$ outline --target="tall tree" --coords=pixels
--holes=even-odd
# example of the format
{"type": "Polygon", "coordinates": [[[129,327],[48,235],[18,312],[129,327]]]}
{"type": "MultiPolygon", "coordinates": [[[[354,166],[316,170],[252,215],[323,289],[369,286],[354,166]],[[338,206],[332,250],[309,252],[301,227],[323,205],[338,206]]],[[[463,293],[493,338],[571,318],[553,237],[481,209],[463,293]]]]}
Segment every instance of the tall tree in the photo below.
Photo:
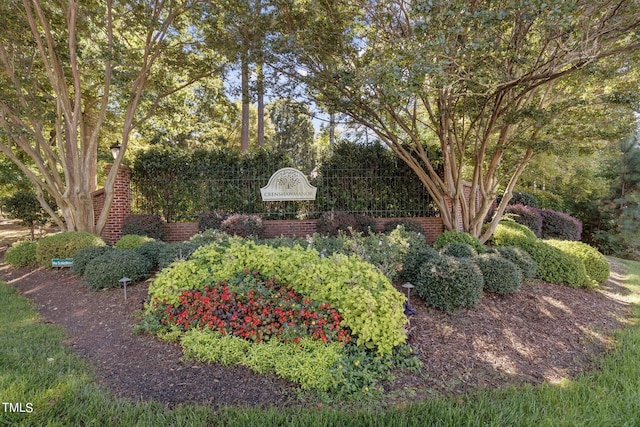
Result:
{"type": "MultiPolygon", "coordinates": [[[[412,168],[437,205],[446,229],[455,229],[460,222],[463,229],[485,240],[490,237],[511,196],[518,179],[534,154],[558,143],[545,129],[569,107],[589,100],[573,98],[561,83],[578,71],[607,57],[622,58],[640,47],[638,2],[634,0],[598,2],[583,1],[552,3],[540,0],[456,1],[357,0],[349,3],[283,1],[277,3],[281,26],[288,29],[282,57],[291,59],[290,66],[305,67],[303,81],[322,105],[329,105],[370,129],[412,168]],[[485,231],[483,224],[500,188],[505,194],[497,208],[497,214],[485,231]],[[471,183],[466,192],[464,181],[471,183]]],[[[626,73],[629,66],[618,69],[617,73],[626,73]]]]}
{"type": "Polygon", "coordinates": [[[267,108],[274,130],[272,145],[287,153],[292,160],[300,167],[309,172],[314,168],[316,154],[314,144],[314,136],[315,130],[312,122],[310,118],[311,114],[307,105],[290,99],[279,99],[270,103],[267,108]]]}
{"type": "Polygon", "coordinates": [[[186,16],[194,2],[174,0],[130,1],[107,0],[103,2],[93,1],[81,4],[74,0],[47,1],[35,0],[9,0],[0,4],[0,18],[3,31],[0,37],[0,151],[16,164],[35,186],[39,202],[57,224],[67,230],[79,230],[100,233],[105,225],[112,200],[116,173],[123,160],[133,130],[150,117],[167,96],[212,73],[211,66],[200,75],[192,71],[186,59],[194,59],[198,50],[198,42],[189,31],[190,23],[186,16]],[[97,156],[103,129],[108,124],[118,128],[122,147],[106,180],[105,187],[106,201],[98,219],[94,217],[91,193],[97,186],[97,156]],[[163,71],[165,67],[180,67],[184,72],[172,81],[164,78],[163,71]],[[61,211],[61,216],[47,201],[46,192],[52,197],[61,211]]]}

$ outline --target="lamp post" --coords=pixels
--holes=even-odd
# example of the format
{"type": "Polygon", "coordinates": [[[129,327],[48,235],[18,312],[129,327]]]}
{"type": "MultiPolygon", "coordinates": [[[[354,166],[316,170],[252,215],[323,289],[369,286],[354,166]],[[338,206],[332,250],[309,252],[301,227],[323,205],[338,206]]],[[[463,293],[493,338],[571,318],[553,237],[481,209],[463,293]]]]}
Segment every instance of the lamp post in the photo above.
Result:
{"type": "Polygon", "coordinates": [[[114,159],[115,160],[118,156],[120,152],[121,146],[118,140],[114,144],[109,147],[111,153],[114,159]]]}

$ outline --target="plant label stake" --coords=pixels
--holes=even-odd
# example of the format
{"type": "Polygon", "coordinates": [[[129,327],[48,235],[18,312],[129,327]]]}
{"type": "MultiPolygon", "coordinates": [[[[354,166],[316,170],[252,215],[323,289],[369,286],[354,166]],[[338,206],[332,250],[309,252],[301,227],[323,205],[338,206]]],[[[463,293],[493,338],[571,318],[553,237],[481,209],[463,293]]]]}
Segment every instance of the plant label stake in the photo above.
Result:
{"type": "Polygon", "coordinates": [[[127,277],[124,277],[120,279],[119,282],[123,284],[124,292],[124,298],[126,301],[127,297],[127,283],[131,282],[131,279],[127,277]]]}

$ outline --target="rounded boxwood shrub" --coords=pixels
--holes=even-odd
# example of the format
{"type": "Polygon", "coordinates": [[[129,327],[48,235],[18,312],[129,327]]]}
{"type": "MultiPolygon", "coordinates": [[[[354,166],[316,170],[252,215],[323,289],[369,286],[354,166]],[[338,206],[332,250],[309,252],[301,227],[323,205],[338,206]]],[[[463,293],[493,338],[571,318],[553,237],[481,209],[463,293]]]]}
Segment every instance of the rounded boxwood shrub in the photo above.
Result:
{"type": "Polygon", "coordinates": [[[87,265],[90,261],[103,255],[109,251],[115,250],[109,246],[92,246],[84,248],[77,252],[73,259],[73,264],[70,270],[72,274],[79,276],[84,275],[85,269],[87,265]]]}
{"type": "Polygon", "coordinates": [[[487,250],[477,237],[465,232],[461,232],[448,230],[438,236],[435,241],[433,245],[434,249],[439,250],[451,243],[465,243],[471,246],[475,249],[478,254],[483,253],[487,250]]]}
{"type": "Polygon", "coordinates": [[[138,247],[133,250],[139,254],[140,254],[149,260],[154,268],[158,267],[159,261],[159,257],[160,253],[167,244],[167,243],[161,241],[155,240],[151,240],[144,243],[138,247]]]}
{"type": "Polygon", "coordinates": [[[538,239],[529,228],[510,219],[502,219],[497,226],[490,240],[493,245],[502,246],[516,246],[521,247],[528,242],[534,242],[538,239]]]}
{"type": "Polygon", "coordinates": [[[505,212],[513,215],[513,219],[518,223],[527,226],[538,238],[542,237],[542,229],[543,219],[538,209],[523,205],[524,204],[515,204],[507,207],[505,212]]]}
{"type": "Polygon", "coordinates": [[[153,214],[142,214],[140,215],[131,215],[126,218],[123,224],[122,231],[122,235],[127,235],[132,234],[151,237],[157,240],[163,240],[165,236],[164,222],[159,215],[153,214]]]}
{"type": "Polygon", "coordinates": [[[585,266],[587,274],[591,280],[593,280],[598,283],[602,283],[608,279],[610,272],[610,265],[606,257],[597,250],[589,245],[582,242],[562,240],[545,240],[546,243],[565,252],[576,256],[582,260],[585,266]]]}
{"type": "Polygon", "coordinates": [[[36,253],[37,243],[32,241],[23,241],[21,242],[17,242],[7,249],[4,259],[8,264],[20,267],[33,266],[37,265],[36,253]]]}
{"type": "Polygon", "coordinates": [[[132,234],[128,234],[123,236],[116,242],[114,246],[119,249],[138,249],[142,244],[156,240],[150,237],[132,234]]]}
{"type": "Polygon", "coordinates": [[[504,295],[516,292],[520,286],[522,281],[522,275],[519,268],[513,263],[497,254],[483,254],[472,259],[478,266],[482,272],[484,283],[484,290],[502,295],[504,295]]]}
{"type": "Polygon", "coordinates": [[[536,276],[538,269],[537,264],[530,254],[523,249],[515,246],[499,246],[492,249],[496,252],[496,253],[515,264],[519,269],[524,279],[530,279],[536,276]]]}
{"type": "Polygon", "coordinates": [[[222,210],[215,210],[213,211],[205,212],[201,213],[198,217],[198,221],[199,231],[203,231],[211,229],[215,230],[219,229],[221,225],[230,215],[222,210]]]}
{"type": "Polygon", "coordinates": [[[576,288],[581,287],[591,287],[593,284],[586,272],[586,268],[584,263],[578,256],[563,251],[549,244],[544,241],[540,240],[538,241],[525,243],[523,247],[534,259],[538,266],[538,278],[550,283],[561,284],[576,288]]]}
{"type": "Polygon", "coordinates": [[[469,258],[474,257],[478,255],[477,251],[470,245],[465,243],[457,242],[452,242],[443,247],[440,251],[440,255],[446,255],[461,258],[469,258]]]}
{"type": "Polygon", "coordinates": [[[402,269],[399,275],[400,279],[404,281],[413,283],[416,282],[422,265],[432,260],[440,258],[440,254],[425,243],[420,245],[413,245],[404,256],[402,260],[402,269]]]}
{"type": "Polygon", "coordinates": [[[581,239],[582,229],[582,223],[577,219],[567,214],[549,209],[541,209],[539,211],[543,219],[542,226],[542,237],[546,239],[553,239],[579,241],[581,239]]]}
{"type": "Polygon", "coordinates": [[[152,266],[150,262],[146,258],[132,250],[112,250],[90,261],[85,268],[84,277],[85,282],[88,287],[95,290],[122,286],[119,280],[124,277],[128,277],[134,282],[144,279],[150,273],[152,266]]]}
{"type": "Polygon", "coordinates": [[[86,232],[62,232],[62,233],[51,235],[44,238],[38,242],[36,250],[36,258],[39,265],[51,267],[51,260],[55,258],[73,258],[80,249],[91,246],[103,246],[107,244],[99,237],[93,234],[86,232]]]}
{"type": "Polygon", "coordinates": [[[223,221],[220,226],[220,230],[230,235],[235,235],[243,237],[247,237],[251,236],[261,238],[264,234],[264,225],[260,216],[258,215],[234,214],[223,221]]]}
{"type": "Polygon", "coordinates": [[[461,308],[474,308],[481,299],[483,286],[483,279],[481,271],[472,259],[467,259],[444,256],[429,260],[421,266],[417,279],[414,284],[418,295],[429,305],[443,310],[449,313],[461,308]]]}
{"type": "Polygon", "coordinates": [[[394,220],[386,222],[383,227],[383,233],[389,233],[393,231],[400,226],[404,226],[404,230],[413,232],[418,233],[424,233],[423,229],[419,222],[409,219],[397,219],[399,220],[394,220]]]}

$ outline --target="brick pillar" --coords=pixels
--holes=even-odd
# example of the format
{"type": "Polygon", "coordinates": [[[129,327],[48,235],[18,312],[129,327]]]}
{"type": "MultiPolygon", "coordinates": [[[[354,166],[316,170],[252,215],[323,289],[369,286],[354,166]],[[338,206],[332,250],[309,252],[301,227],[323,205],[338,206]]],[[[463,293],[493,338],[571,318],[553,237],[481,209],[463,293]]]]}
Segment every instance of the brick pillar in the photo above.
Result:
{"type": "MultiPolygon", "coordinates": [[[[130,187],[131,171],[129,167],[121,165],[118,171],[114,185],[114,196],[105,227],[102,232],[101,236],[107,244],[112,244],[118,241],[122,235],[121,231],[124,221],[131,213],[131,194],[130,187]]],[[[105,200],[104,188],[93,193],[94,201],[94,214],[97,221],[105,200]]],[[[104,170],[107,174],[110,172],[112,165],[107,165],[104,170]]]]}

